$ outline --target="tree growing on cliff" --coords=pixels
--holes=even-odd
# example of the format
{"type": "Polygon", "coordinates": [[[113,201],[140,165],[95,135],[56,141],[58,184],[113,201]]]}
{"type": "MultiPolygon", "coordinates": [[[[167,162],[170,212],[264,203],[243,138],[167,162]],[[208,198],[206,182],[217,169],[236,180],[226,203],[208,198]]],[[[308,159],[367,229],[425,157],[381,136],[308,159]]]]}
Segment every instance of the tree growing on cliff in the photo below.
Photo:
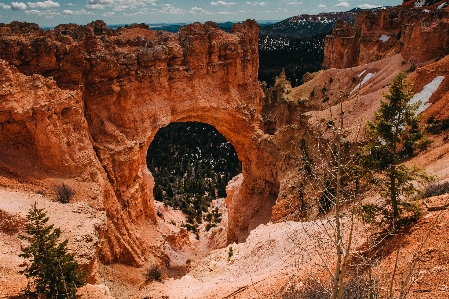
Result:
{"type": "Polygon", "coordinates": [[[381,107],[375,114],[374,122],[369,121],[366,127],[367,143],[361,150],[360,163],[362,169],[368,180],[381,187],[381,194],[386,200],[384,204],[366,204],[361,207],[361,218],[368,222],[376,222],[394,226],[415,219],[419,216],[419,208],[414,202],[405,199],[419,190],[414,182],[421,183],[428,182],[433,179],[415,166],[408,167],[401,163],[406,157],[411,155],[416,149],[425,147],[429,142],[419,124],[421,117],[416,114],[421,102],[409,103],[413,96],[413,92],[410,85],[407,81],[405,73],[399,73],[393,80],[389,88],[390,94],[384,94],[386,101],[381,101],[381,107]]]}
{"type": "Polygon", "coordinates": [[[47,298],[56,299],[76,298],[76,292],[79,287],[85,284],[85,279],[86,273],[79,270],[79,265],[74,259],[74,255],[67,252],[67,240],[57,243],[60,236],[60,229],[56,228],[52,225],[46,225],[49,219],[46,215],[45,209],[38,209],[35,202],[29,210],[27,217],[28,222],[25,227],[26,235],[20,235],[19,238],[28,242],[29,246],[25,247],[19,256],[30,260],[30,264],[20,273],[31,279],[28,283],[25,293],[32,295],[43,295],[47,298]]]}

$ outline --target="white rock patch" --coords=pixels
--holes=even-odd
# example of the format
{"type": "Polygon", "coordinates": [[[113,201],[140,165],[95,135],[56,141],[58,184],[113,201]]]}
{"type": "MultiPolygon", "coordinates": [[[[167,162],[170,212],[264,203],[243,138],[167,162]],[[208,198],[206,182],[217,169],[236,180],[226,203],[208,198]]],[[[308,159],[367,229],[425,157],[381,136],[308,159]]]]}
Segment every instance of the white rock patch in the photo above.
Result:
{"type": "Polygon", "coordinates": [[[416,113],[418,114],[430,107],[431,103],[428,103],[428,101],[432,95],[438,88],[444,79],[446,77],[442,76],[438,76],[431,81],[431,82],[424,86],[422,91],[418,93],[416,93],[409,103],[412,104],[416,103],[421,100],[421,104],[416,113]]]}
{"type": "Polygon", "coordinates": [[[426,0],[416,0],[415,3],[415,7],[423,7],[425,4],[426,0]]]}
{"type": "Polygon", "coordinates": [[[369,80],[377,73],[369,73],[367,74],[366,74],[362,81],[350,92],[351,94],[358,89],[369,80]]]}
{"type": "Polygon", "coordinates": [[[385,42],[389,40],[390,38],[391,37],[384,34],[379,38],[380,41],[385,42]]]}

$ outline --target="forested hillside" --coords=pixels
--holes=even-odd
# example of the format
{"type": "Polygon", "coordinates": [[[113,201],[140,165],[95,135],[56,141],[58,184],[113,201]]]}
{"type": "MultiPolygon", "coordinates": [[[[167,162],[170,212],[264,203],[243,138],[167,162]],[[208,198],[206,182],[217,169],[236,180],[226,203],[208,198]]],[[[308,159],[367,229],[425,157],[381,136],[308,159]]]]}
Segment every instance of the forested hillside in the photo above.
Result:
{"type": "Polygon", "coordinates": [[[324,57],[324,44],[325,36],[331,32],[337,19],[341,19],[352,24],[355,21],[357,14],[354,10],[349,12],[324,13],[316,15],[301,15],[292,17],[277,23],[265,26],[261,26],[261,30],[259,36],[259,53],[260,57],[259,80],[264,81],[271,87],[274,83],[274,78],[279,75],[283,68],[285,69],[286,75],[293,87],[303,84],[302,78],[305,73],[310,72],[314,72],[320,70],[324,57]]]}
{"type": "MultiPolygon", "coordinates": [[[[147,155],[147,164],[155,179],[154,195],[155,199],[182,211],[188,215],[189,228],[195,231],[195,225],[203,221],[202,213],[207,211],[211,201],[219,197],[226,197],[226,186],[229,180],[241,172],[241,164],[233,146],[212,126],[197,122],[186,122],[184,123],[173,123],[159,130],[150,146],[147,155]]],[[[204,215],[205,220],[212,222],[213,216],[204,215]]]]}

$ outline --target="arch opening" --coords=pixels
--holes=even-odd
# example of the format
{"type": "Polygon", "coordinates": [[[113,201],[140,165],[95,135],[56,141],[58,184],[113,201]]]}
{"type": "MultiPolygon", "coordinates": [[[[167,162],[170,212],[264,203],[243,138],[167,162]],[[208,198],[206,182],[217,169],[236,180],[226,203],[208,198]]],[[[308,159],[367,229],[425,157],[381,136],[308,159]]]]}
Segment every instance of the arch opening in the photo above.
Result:
{"type": "Polygon", "coordinates": [[[242,172],[242,164],[233,145],[213,126],[202,122],[187,121],[189,122],[173,122],[158,130],[148,149],[146,158],[147,166],[153,175],[155,182],[153,192],[155,200],[182,212],[187,215],[184,223],[172,223],[183,227],[195,234],[199,239],[201,230],[206,232],[215,227],[220,226],[221,222],[227,223],[227,213],[223,213],[224,209],[224,198],[226,198],[226,187],[229,181],[242,172]]]}

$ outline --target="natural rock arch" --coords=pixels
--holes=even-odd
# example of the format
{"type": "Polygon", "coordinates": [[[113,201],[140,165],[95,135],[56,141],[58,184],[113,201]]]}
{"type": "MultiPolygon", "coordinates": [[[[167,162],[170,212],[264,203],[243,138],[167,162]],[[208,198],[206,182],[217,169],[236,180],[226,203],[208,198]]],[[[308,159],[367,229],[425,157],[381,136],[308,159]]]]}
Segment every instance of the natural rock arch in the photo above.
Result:
{"type": "MultiPolygon", "coordinates": [[[[237,193],[233,192],[227,199],[227,205],[230,211],[228,238],[229,242],[245,240],[250,230],[260,223],[265,223],[269,221],[271,216],[271,208],[274,203],[275,197],[271,194],[271,203],[260,203],[266,201],[268,197],[251,198],[254,192],[245,186],[249,186],[260,190],[256,193],[264,194],[264,186],[255,187],[254,184],[257,180],[257,174],[260,170],[258,164],[260,163],[256,141],[257,133],[250,120],[246,119],[246,115],[228,109],[224,109],[217,113],[220,110],[206,108],[208,109],[199,109],[189,110],[186,115],[184,110],[179,114],[170,115],[170,122],[161,126],[164,127],[173,122],[200,122],[213,126],[233,145],[242,164],[242,173],[243,179],[238,185],[237,193]],[[253,218],[257,218],[256,223],[248,224],[253,218]]],[[[139,161],[146,160],[146,154],[153,139],[160,127],[158,126],[151,128],[147,144],[139,154],[139,161]]],[[[152,182],[153,177],[147,177],[147,182],[152,182]]],[[[146,168],[146,164],[144,161],[141,166],[146,168]]],[[[152,183],[146,187],[152,189],[152,183]]]]}
{"type": "MultiPolygon", "coordinates": [[[[107,212],[106,226],[99,228],[102,240],[99,255],[106,262],[117,261],[139,265],[146,259],[150,240],[145,240],[138,228],[149,220],[156,222],[152,193],[153,179],[146,166],[146,153],[158,129],[176,121],[199,121],[212,125],[233,144],[242,163],[243,181],[227,198],[230,218],[228,241],[243,241],[254,226],[269,221],[279,188],[276,167],[277,154],[264,137],[261,113],[264,96],[257,78],[258,68],[258,25],[254,20],[235,25],[230,34],[222,32],[215,23],[195,24],[183,27],[176,34],[149,30],[144,26],[140,25],[114,31],[107,28],[103,22],[98,21],[87,26],[60,25],[53,31],[43,31],[26,23],[2,27],[3,35],[1,57],[26,75],[41,74],[45,76],[52,75],[60,89],[77,91],[60,91],[55,97],[47,83],[37,86],[34,79],[27,78],[8,66],[9,73],[31,82],[32,91],[20,84],[21,94],[14,89],[9,97],[12,103],[26,92],[39,94],[53,108],[40,111],[42,118],[30,117],[23,130],[38,126],[40,121],[55,129],[47,131],[51,136],[42,137],[42,132],[30,131],[30,140],[44,140],[33,145],[37,151],[27,153],[29,157],[44,166],[42,172],[49,170],[57,177],[75,178],[83,183],[96,185],[100,191],[89,202],[94,206],[107,212]],[[83,149],[82,157],[74,151],[73,142],[67,141],[65,134],[69,131],[77,140],[77,150],[83,149]],[[62,121],[69,123],[69,129],[61,130],[62,121]],[[7,38],[19,32],[23,39],[7,38]],[[52,153],[55,147],[60,149],[56,159],[52,153]],[[49,115],[57,115],[54,122],[48,122],[49,115]]],[[[1,130],[13,132],[11,122],[18,124],[22,120],[9,113],[1,130]]],[[[37,108],[31,104],[30,110],[37,108]]],[[[7,109],[15,109],[14,104],[7,109]]]]}

